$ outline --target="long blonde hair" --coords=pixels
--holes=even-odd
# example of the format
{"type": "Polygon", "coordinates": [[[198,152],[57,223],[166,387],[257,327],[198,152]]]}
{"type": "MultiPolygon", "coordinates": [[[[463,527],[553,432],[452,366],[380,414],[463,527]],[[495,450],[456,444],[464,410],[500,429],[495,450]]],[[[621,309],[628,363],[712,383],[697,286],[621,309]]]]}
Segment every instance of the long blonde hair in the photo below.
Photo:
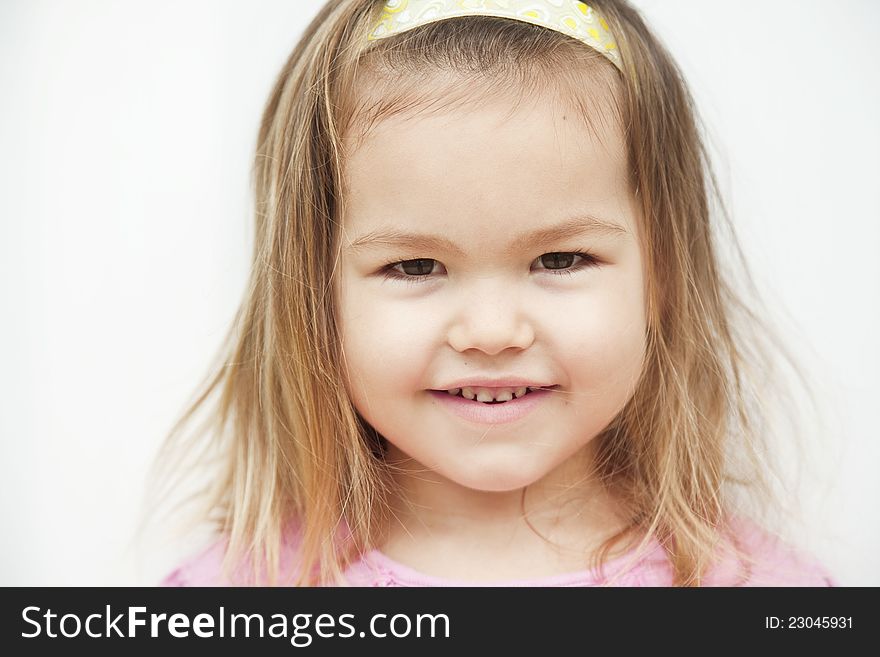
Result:
{"type": "Polygon", "coordinates": [[[641,210],[648,325],[645,369],[632,399],[597,437],[597,473],[628,514],[629,528],[610,537],[591,558],[600,566],[615,545],[634,536],[656,536],[667,550],[676,585],[699,586],[734,511],[758,515],[775,506],[771,481],[777,476],[768,456],[771,348],[788,358],[765,324],[702,140],[692,99],[675,62],[632,7],[622,0],[592,0],[616,37],[626,73],[622,74],[595,52],[557,32],[514,21],[479,16],[439,22],[375,43],[365,39],[384,0],[329,0],[307,28],[278,77],[263,114],[254,163],[255,235],[250,281],[238,314],[218,355],[218,365],[169,434],[158,459],[172,487],[199,465],[211,474],[197,493],[197,517],[210,520],[228,540],[224,572],[249,559],[242,582],[313,584],[343,581],[345,564],[376,542],[390,521],[387,505],[393,481],[382,457],[382,438],[356,413],[343,382],[343,362],[333,290],[339,220],[344,206],[341,181],[344,135],[368,114],[372,122],[406,107],[419,91],[418,74],[442,69],[524,83],[577,64],[614,78],[614,97],[628,149],[632,190],[641,210]],[[359,92],[358,77],[368,67],[398,91],[367,106],[359,92]],[[285,538],[293,518],[302,529],[297,573],[280,577],[285,538]],[[716,231],[724,228],[741,280],[737,283],[720,268],[716,231]],[[184,431],[199,411],[206,411],[206,422],[188,436],[184,431]]]}

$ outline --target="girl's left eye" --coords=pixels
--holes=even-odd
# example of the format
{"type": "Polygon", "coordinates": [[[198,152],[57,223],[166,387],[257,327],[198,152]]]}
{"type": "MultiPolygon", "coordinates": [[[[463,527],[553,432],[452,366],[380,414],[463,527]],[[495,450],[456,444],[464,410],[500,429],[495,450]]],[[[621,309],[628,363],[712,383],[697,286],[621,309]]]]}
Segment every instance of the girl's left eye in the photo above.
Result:
{"type": "MultiPolygon", "coordinates": [[[[585,269],[598,266],[600,261],[594,256],[586,252],[577,251],[573,252],[555,252],[544,254],[536,259],[543,269],[554,275],[562,275],[571,276],[575,272],[585,269]],[[580,261],[575,260],[580,257],[580,261]]],[[[428,280],[435,265],[440,263],[434,259],[422,258],[389,263],[383,268],[384,278],[389,279],[402,280],[408,283],[416,283],[428,280]]]]}

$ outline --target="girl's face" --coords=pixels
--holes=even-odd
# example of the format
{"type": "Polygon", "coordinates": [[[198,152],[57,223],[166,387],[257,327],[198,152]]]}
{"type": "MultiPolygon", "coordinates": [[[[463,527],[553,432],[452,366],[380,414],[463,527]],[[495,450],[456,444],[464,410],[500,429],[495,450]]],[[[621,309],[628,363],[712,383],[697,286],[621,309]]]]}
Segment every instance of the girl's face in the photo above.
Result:
{"type": "MultiPolygon", "coordinates": [[[[359,413],[389,441],[389,457],[410,464],[419,477],[462,491],[511,491],[541,481],[586,447],[630,399],[642,367],[646,334],[643,265],[638,242],[636,209],[628,188],[625,144],[615,121],[609,116],[594,120],[596,135],[554,96],[531,98],[513,110],[512,100],[500,98],[431,114],[400,114],[382,121],[347,156],[345,173],[346,199],[336,283],[350,396],[359,413]],[[511,378],[555,388],[551,392],[479,409],[498,414],[483,421],[459,415],[444,395],[461,380],[473,378],[494,380],[511,378]],[[500,415],[507,404],[531,407],[529,411],[505,422],[500,415]]],[[[481,404],[458,399],[458,404],[481,404]]]]}

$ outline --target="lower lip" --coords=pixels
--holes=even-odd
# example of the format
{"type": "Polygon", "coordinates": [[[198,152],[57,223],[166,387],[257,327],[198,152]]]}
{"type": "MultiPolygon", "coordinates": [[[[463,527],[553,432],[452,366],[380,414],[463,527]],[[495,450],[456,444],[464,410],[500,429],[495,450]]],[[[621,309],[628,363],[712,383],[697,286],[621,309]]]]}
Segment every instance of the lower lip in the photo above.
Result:
{"type": "Polygon", "coordinates": [[[447,408],[456,415],[472,422],[484,424],[497,424],[514,422],[523,418],[547,401],[552,391],[547,389],[533,390],[523,396],[503,403],[489,404],[451,395],[446,391],[428,391],[439,403],[447,408]]]}

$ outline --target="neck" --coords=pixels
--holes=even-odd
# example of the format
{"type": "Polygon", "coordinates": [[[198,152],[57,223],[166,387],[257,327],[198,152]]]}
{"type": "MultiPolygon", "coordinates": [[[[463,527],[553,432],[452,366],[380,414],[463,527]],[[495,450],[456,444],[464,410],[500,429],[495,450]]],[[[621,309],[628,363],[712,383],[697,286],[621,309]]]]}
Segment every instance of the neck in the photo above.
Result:
{"type": "Polygon", "coordinates": [[[605,540],[625,526],[611,497],[592,472],[593,453],[589,445],[541,479],[525,487],[508,491],[482,491],[464,487],[423,466],[390,445],[386,458],[395,473],[396,492],[391,504],[394,517],[381,551],[405,564],[427,572],[451,574],[468,570],[484,573],[490,568],[500,573],[505,560],[516,573],[522,573],[524,565],[539,563],[539,569],[566,572],[582,569],[587,557],[605,540]],[[458,555],[458,564],[453,564],[448,556],[442,557],[443,567],[435,565],[440,555],[458,555]]]}

